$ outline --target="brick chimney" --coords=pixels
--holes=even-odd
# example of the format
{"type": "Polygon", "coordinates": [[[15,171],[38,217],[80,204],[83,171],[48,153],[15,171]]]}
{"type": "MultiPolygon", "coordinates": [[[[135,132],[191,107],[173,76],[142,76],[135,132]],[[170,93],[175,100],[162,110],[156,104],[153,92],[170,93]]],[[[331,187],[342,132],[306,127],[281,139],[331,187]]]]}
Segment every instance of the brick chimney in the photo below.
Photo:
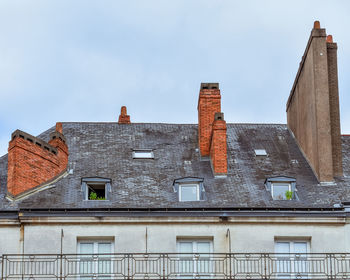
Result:
{"type": "Polygon", "coordinates": [[[19,130],[12,133],[12,139],[9,143],[8,154],[8,166],[7,187],[8,195],[13,198],[30,191],[39,186],[55,178],[66,170],[68,162],[68,148],[66,144],[66,140],[62,133],[62,123],[57,123],[55,132],[51,133],[50,137],[51,139],[48,143],[38,138],[19,130]]]}
{"type": "Polygon", "coordinates": [[[210,156],[213,170],[215,175],[222,175],[227,174],[227,150],[226,123],[224,119],[224,113],[215,113],[214,120],[212,128],[212,133],[210,149],[210,156]]]}
{"type": "Polygon", "coordinates": [[[121,109],[121,114],[120,112],[118,123],[123,124],[129,124],[130,122],[130,117],[131,116],[127,115],[127,110],[126,106],[122,106],[121,109]]]}
{"type": "Polygon", "coordinates": [[[326,37],[326,30],[319,27],[320,23],[316,21],[312,30],[293,85],[287,104],[287,120],[289,129],[292,131],[299,145],[313,169],[315,174],[320,182],[330,182],[334,180],[334,176],[342,176],[342,170],[341,141],[340,131],[339,102],[337,64],[337,44],[333,40],[331,36],[326,37]]]}
{"type": "Polygon", "coordinates": [[[210,153],[210,148],[212,131],[212,127],[214,120],[214,116],[216,112],[221,112],[221,98],[220,91],[218,83],[201,83],[198,104],[198,138],[200,153],[202,157],[207,157],[210,153]]]}

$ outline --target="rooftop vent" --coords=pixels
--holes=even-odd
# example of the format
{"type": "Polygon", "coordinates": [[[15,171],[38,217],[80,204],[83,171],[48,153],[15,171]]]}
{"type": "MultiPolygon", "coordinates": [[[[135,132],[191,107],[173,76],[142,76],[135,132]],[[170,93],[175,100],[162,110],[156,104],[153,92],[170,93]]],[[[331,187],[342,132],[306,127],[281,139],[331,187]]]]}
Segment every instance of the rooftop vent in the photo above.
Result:
{"type": "Polygon", "coordinates": [[[265,149],[255,149],[254,152],[255,152],[255,156],[267,156],[267,153],[265,149]]]}

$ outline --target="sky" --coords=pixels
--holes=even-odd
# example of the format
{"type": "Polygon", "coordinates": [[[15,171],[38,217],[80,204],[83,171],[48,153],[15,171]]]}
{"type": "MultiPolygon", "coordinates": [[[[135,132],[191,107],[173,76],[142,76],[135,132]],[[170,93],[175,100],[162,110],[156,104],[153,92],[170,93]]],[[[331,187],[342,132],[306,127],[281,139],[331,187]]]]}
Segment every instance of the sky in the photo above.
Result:
{"type": "Polygon", "coordinates": [[[59,122],[117,122],[121,106],[126,105],[132,122],[197,123],[197,105],[200,82],[219,82],[222,96],[222,110],[228,123],[286,123],[286,103],[314,21],[318,20],[338,44],[338,65],[341,124],[342,134],[350,134],[350,35],[350,1],[296,0],[290,1],[244,0],[131,0],[119,1],[95,0],[34,0],[30,1],[0,0],[0,156],[6,154],[12,131],[19,129],[36,136],[59,122]]]}

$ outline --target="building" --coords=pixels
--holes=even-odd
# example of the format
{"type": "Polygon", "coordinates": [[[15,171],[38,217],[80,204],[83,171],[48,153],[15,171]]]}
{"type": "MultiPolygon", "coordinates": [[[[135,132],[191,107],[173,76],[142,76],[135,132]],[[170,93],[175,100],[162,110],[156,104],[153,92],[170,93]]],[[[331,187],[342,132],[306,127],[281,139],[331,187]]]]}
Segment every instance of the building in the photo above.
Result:
{"type": "Polygon", "coordinates": [[[218,83],[202,83],[199,92],[197,124],[131,123],[124,106],[117,123],[58,123],[37,137],[18,130],[12,134],[7,155],[0,158],[0,231],[1,279],[172,279],[176,278],[247,279],[350,279],[350,228],[349,224],[350,186],[350,137],[340,135],[337,63],[337,45],[315,21],[287,103],[287,124],[230,124],[225,122],[220,103],[221,94],[218,83]]]}

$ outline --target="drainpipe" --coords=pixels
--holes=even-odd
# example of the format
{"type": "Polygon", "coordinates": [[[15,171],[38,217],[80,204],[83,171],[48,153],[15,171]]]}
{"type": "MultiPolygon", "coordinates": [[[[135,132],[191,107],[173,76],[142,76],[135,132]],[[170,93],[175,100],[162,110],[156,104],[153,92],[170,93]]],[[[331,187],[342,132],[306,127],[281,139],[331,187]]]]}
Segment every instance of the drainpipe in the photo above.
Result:
{"type": "Polygon", "coordinates": [[[231,255],[231,237],[230,230],[228,227],[226,234],[226,238],[228,238],[229,244],[229,250],[228,250],[231,255]]]}
{"type": "Polygon", "coordinates": [[[148,252],[148,229],[146,226],[145,237],[145,251],[147,255],[148,252]]]}

